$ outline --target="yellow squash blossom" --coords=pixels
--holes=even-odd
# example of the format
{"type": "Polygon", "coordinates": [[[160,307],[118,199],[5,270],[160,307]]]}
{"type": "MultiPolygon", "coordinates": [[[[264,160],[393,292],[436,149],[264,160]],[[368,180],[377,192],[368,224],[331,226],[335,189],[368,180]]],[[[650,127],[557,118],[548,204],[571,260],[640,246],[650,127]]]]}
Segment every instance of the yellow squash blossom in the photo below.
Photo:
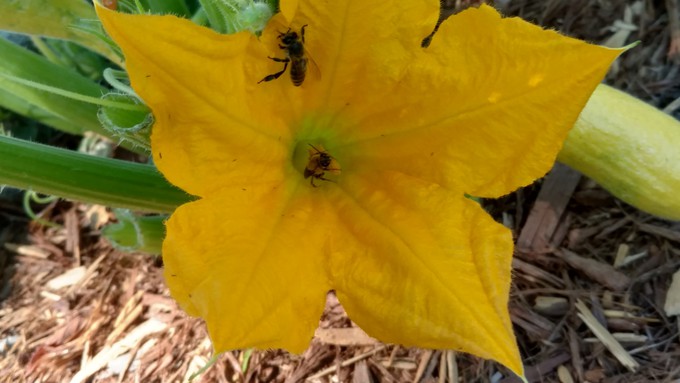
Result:
{"type": "Polygon", "coordinates": [[[512,234],[466,196],[499,197],[533,181],[548,172],[572,124],[619,51],[601,48],[542,29],[515,18],[503,18],[487,5],[460,13],[444,22],[427,49],[420,44],[437,23],[438,0],[396,1],[372,0],[282,0],[283,13],[274,17],[260,38],[247,32],[224,36],[173,16],[126,15],[99,8],[98,13],[108,33],[122,48],[132,85],[152,110],[156,120],[152,136],[153,160],[168,180],[199,199],[178,208],[169,220],[163,250],[165,276],[173,296],[189,314],[204,317],[216,351],[248,347],[285,349],[299,353],[308,346],[323,310],[327,291],[334,290],[350,317],[369,334],[385,342],[431,348],[454,349],[497,360],[521,376],[523,369],[507,307],[511,280],[512,234]],[[294,86],[290,72],[299,77],[300,58],[308,58],[306,76],[301,86],[294,86]],[[296,60],[279,79],[260,81],[283,68],[288,53],[296,60]],[[305,55],[290,51],[290,43],[301,43],[303,25],[305,55]]]}

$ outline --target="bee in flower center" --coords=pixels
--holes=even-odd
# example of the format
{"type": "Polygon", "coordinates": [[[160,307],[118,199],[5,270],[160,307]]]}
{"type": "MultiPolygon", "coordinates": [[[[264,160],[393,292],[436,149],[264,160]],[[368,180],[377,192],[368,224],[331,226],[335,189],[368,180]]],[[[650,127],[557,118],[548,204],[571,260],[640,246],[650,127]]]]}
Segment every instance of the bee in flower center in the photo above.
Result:
{"type": "Polygon", "coordinates": [[[259,83],[271,81],[277,79],[284,73],[290,64],[290,74],[291,80],[294,86],[300,86],[304,81],[306,76],[308,59],[305,53],[304,45],[305,37],[304,39],[306,25],[302,26],[299,34],[291,29],[284,33],[279,33],[278,39],[280,40],[279,48],[285,51],[286,58],[267,57],[276,62],[283,62],[284,66],[281,71],[268,75],[258,82],[259,83]]]}
{"type": "Polygon", "coordinates": [[[310,182],[313,187],[317,187],[314,183],[314,179],[317,179],[327,181],[333,181],[324,177],[326,171],[330,172],[333,174],[339,174],[341,169],[337,161],[320,146],[318,148],[310,144],[309,157],[308,163],[304,171],[304,179],[311,177],[310,182]]]}

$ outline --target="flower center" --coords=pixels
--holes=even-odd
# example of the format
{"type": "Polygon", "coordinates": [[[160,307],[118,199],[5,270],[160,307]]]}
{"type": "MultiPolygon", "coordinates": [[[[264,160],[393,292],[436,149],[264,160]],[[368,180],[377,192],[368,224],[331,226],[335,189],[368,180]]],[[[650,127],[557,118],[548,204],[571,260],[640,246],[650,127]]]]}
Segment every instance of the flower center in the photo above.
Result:
{"type": "Polygon", "coordinates": [[[294,153],[294,166],[301,171],[305,179],[310,179],[310,184],[314,187],[319,186],[319,181],[335,182],[334,180],[327,177],[340,174],[341,168],[337,160],[319,143],[314,143],[303,141],[297,143],[294,153]]]}

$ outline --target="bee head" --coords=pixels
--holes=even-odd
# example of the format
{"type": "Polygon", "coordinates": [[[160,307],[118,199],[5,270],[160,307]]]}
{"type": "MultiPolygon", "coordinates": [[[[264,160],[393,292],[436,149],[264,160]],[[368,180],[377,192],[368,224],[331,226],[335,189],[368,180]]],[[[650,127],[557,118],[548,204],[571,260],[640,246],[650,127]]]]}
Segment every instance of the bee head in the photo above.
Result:
{"type": "Polygon", "coordinates": [[[320,153],[319,164],[322,168],[327,168],[331,165],[332,159],[332,157],[326,153],[320,153]]]}
{"type": "Polygon", "coordinates": [[[295,32],[291,32],[290,30],[284,34],[281,34],[279,37],[282,43],[286,45],[289,45],[294,43],[299,40],[298,34],[295,32]]]}

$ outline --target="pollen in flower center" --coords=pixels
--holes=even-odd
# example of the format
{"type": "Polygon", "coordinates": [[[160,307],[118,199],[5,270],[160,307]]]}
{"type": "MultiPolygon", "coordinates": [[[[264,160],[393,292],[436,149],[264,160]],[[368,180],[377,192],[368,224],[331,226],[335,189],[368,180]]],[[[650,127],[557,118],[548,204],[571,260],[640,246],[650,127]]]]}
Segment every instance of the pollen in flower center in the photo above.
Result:
{"type": "Polygon", "coordinates": [[[328,175],[337,175],[341,173],[341,168],[337,160],[319,143],[299,142],[295,148],[294,159],[294,163],[301,171],[305,179],[310,179],[310,184],[314,187],[318,187],[318,182],[315,183],[316,180],[335,182],[331,179],[327,178],[328,175]],[[304,155],[306,151],[306,159],[304,155]]]}

